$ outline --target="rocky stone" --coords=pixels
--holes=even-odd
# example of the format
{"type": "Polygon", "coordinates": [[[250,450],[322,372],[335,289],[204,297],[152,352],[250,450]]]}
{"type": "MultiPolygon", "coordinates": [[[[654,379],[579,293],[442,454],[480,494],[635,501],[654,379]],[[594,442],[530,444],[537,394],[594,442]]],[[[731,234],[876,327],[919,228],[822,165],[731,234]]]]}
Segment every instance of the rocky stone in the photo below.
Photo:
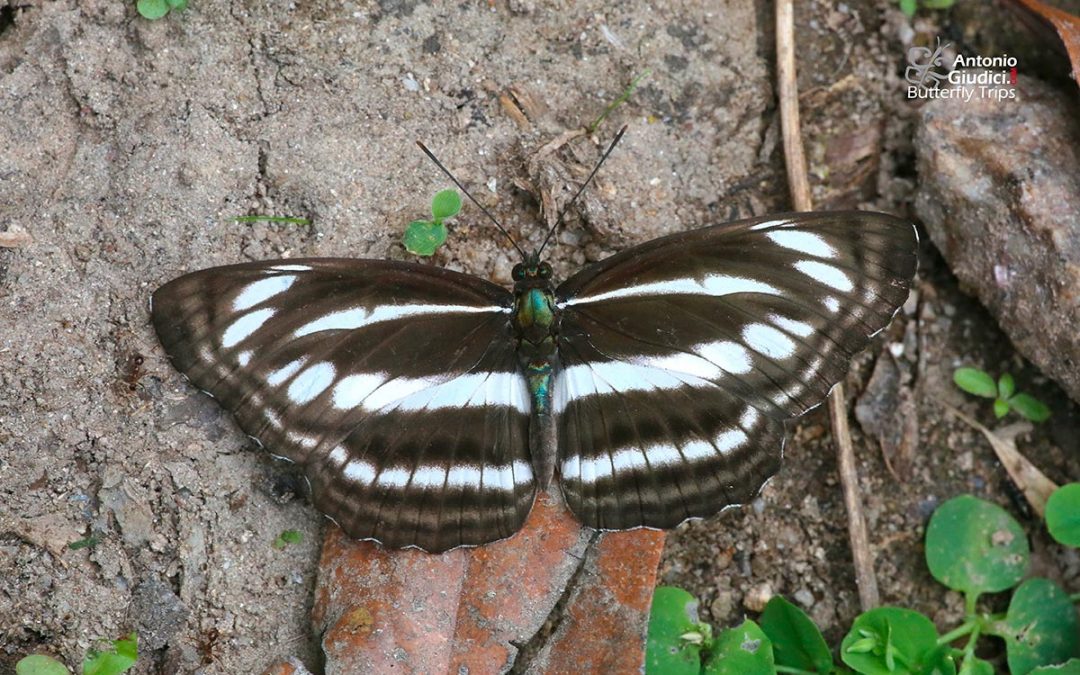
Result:
{"type": "Polygon", "coordinates": [[[1080,330],[1080,122],[1073,95],[1060,92],[1030,77],[1021,77],[1014,100],[975,96],[970,100],[940,98],[925,105],[916,139],[919,181],[915,210],[958,278],[991,311],[1016,348],[1062,386],[1074,400],[1080,401],[1080,350],[1076,337],[1080,330]]]}
{"type": "Polygon", "coordinates": [[[755,612],[762,612],[770,599],[774,596],[774,592],[770,584],[766,583],[762,583],[754,586],[749,589],[744,597],[743,602],[744,607],[749,610],[755,612]]]}
{"type": "Polygon", "coordinates": [[[139,645],[141,649],[156,650],[164,647],[181,628],[187,619],[189,612],[168,583],[156,578],[150,578],[138,584],[134,591],[133,600],[134,611],[138,624],[139,645]]]}

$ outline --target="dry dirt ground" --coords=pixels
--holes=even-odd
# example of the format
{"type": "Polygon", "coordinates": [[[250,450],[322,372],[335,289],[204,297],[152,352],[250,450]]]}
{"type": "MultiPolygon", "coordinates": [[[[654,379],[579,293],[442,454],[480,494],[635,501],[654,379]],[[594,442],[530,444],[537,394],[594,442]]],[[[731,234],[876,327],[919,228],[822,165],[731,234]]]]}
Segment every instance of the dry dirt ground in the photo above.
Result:
{"type": "MultiPolygon", "coordinates": [[[[526,245],[540,238],[537,191],[562,198],[621,124],[630,130],[562,236],[553,261],[560,275],[632,243],[700,225],[787,208],[773,81],[772,13],[766,2],[578,3],[523,0],[426,4],[413,1],[260,3],[193,1],[189,11],[149,23],[119,0],[21,1],[0,7],[0,229],[26,231],[33,242],[0,255],[0,672],[31,650],[56,654],[72,665],[102,640],[139,628],[145,652],[134,672],[249,673],[291,653],[317,663],[308,620],[322,518],[306,504],[294,475],[256,448],[211,401],[188,387],[166,360],[148,324],[147,297],[162,281],[202,267],[272,257],[327,256],[407,257],[398,241],[405,222],[424,215],[429,195],[447,183],[413,144],[423,138],[526,245]],[[592,139],[577,138],[546,162],[533,161],[537,150],[562,132],[591,122],[645,68],[652,73],[592,139]],[[250,214],[304,217],[310,225],[235,223],[230,218],[250,214]],[[280,550],[270,544],[286,528],[302,531],[303,541],[280,550]],[[97,545],[70,551],[66,544],[92,535],[97,545]]],[[[921,535],[933,507],[952,495],[968,491],[1009,506],[1002,473],[985,442],[943,412],[942,401],[977,410],[948,384],[952,368],[966,362],[1015,372],[1020,386],[1051,404],[1056,418],[1023,440],[1022,447],[1057,482],[1080,476],[1077,408],[1015,354],[987,315],[961,292],[932,248],[927,245],[917,292],[894,327],[857,362],[849,387],[856,396],[888,344],[900,344],[919,418],[919,449],[891,473],[876,446],[856,432],[863,492],[884,600],[916,607],[945,622],[961,613],[961,601],[932,583],[922,562],[921,535]]],[[[824,413],[814,413],[797,427],[782,473],[750,508],[672,532],[660,576],[701,596],[706,617],[728,625],[765,586],[797,599],[836,641],[857,612],[844,515],[824,413]]],[[[910,142],[915,117],[901,97],[902,21],[890,1],[799,2],[797,37],[807,147],[819,205],[872,207],[905,214],[914,180],[910,142]]],[[[507,283],[514,257],[474,209],[466,208],[434,263],[507,283]]],[[[1040,572],[1076,586],[1080,560],[1051,545],[1036,523],[1028,520],[1040,572]]]]}

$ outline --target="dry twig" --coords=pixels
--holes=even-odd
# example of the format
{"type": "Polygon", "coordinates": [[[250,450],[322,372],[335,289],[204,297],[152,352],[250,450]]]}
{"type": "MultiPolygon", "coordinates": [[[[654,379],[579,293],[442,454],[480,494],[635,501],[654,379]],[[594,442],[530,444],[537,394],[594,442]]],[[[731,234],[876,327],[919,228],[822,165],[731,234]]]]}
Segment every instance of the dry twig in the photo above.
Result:
{"type": "MultiPolygon", "coordinates": [[[[812,201],[800,130],[794,46],[793,0],[776,0],[777,72],[784,152],[792,200],[796,211],[812,211],[812,201]]],[[[865,611],[879,605],[879,594],[860,496],[852,442],[850,436],[843,384],[839,382],[831,392],[829,398],[830,417],[838,454],[838,466],[849,523],[849,532],[861,607],[865,611]]]]}

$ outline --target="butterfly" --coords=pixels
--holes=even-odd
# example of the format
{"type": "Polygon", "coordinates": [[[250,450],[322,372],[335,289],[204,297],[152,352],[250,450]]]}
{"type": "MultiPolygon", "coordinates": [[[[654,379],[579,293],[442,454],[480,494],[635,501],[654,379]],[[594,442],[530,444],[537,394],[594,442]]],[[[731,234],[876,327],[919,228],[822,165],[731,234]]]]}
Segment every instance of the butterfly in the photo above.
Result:
{"type": "Polygon", "coordinates": [[[852,211],[776,215],[712,226],[654,239],[592,264],[557,285],[540,247],[512,269],[513,292],[484,279],[423,264],[382,260],[315,258],[243,263],[194,272],[165,283],[152,296],[152,324],[175,367],[232,413],[243,430],[271,451],[300,465],[310,484],[313,504],[355,538],[436,552],[508,538],[521,528],[539,490],[557,490],[581,523],[597,529],[668,528],[751,500],[780,466],[786,422],[819,405],[859,352],[887,325],[905,299],[917,265],[917,237],[912,224],[886,214],[852,211]]]}

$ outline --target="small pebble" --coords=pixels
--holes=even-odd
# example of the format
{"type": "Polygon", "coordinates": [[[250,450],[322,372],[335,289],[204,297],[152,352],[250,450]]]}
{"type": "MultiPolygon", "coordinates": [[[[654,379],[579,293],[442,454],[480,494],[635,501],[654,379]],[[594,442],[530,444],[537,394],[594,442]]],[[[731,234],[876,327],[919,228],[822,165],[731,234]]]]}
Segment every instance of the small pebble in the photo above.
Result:
{"type": "Polygon", "coordinates": [[[744,607],[749,610],[755,612],[762,612],[769,600],[773,597],[774,593],[772,588],[767,582],[753,587],[748,591],[744,597],[743,602],[744,607]]]}
{"type": "Polygon", "coordinates": [[[815,603],[814,595],[807,589],[803,588],[795,592],[793,597],[799,604],[808,609],[812,607],[815,603]]]}

